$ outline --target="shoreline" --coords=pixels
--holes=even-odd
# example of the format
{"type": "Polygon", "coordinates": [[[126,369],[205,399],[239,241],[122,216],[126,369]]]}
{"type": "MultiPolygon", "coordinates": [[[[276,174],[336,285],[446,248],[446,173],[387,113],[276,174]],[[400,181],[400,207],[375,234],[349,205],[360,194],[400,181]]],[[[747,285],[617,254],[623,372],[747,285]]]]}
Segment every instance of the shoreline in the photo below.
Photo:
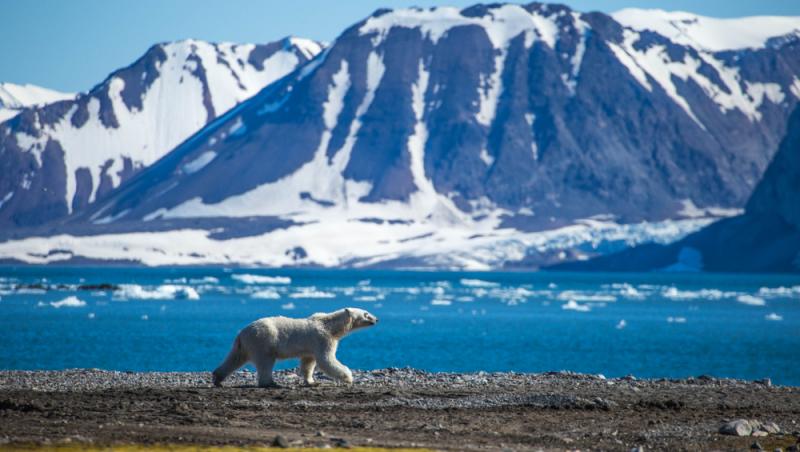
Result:
{"type": "Polygon", "coordinates": [[[434,373],[408,369],[393,368],[355,372],[354,386],[338,385],[321,377],[319,387],[303,387],[293,371],[285,370],[275,373],[281,389],[257,389],[253,372],[237,372],[220,388],[212,388],[208,372],[129,372],[74,369],[59,371],[0,371],[0,446],[80,444],[99,446],[119,444],[173,444],[215,446],[269,446],[279,435],[292,447],[423,447],[448,450],[609,449],[746,449],[756,442],[767,450],[795,446],[800,436],[800,388],[747,381],[706,377],[679,379],[640,380],[630,377],[607,379],[603,376],[561,372],[530,374],[504,372],[434,373]],[[761,437],[720,435],[719,430],[723,423],[740,418],[776,423],[781,431],[761,437]]]}

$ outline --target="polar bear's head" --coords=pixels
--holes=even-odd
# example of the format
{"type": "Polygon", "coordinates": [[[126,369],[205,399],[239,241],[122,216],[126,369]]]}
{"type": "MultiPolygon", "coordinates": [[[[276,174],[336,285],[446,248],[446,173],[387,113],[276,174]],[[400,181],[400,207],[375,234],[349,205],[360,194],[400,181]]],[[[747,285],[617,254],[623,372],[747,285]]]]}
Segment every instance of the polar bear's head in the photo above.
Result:
{"type": "Polygon", "coordinates": [[[377,317],[365,310],[357,308],[345,308],[345,311],[348,313],[352,320],[351,330],[372,326],[379,322],[378,321],[377,317]]]}
{"type": "Polygon", "coordinates": [[[320,320],[333,337],[341,337],[346,335],[355,330],[375,325],[378,321],[377,317],[365,310],[357,308],[348,307],[331,313],[320,313],[312,315],[310,319],[320,320]]]}

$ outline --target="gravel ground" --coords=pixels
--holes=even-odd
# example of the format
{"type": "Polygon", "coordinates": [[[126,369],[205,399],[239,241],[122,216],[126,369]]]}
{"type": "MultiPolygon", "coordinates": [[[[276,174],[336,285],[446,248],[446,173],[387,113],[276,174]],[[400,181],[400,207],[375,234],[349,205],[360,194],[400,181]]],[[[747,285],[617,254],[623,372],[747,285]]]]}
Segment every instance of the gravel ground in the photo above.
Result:
{"type": "Polygon", "coordinates": [[[270,445],[279,434],[290,446],[351,446],[426,447],[453,450],[483,449],[626,450],[642,446],[646,450],[748,450],[756,442],[766,450],[794,448],[800,433],[800,388],[772,386],[767,382],[750,382],[704,377],[676,380],[607,379],[601,376],[565,372],[538,374],[498,373],[430,373],[409,369],[387,369],[356,373],[354,386],[337,385],[319,375],[322,385],[304,388],[294,373],[284,371],[277,374],[281,389],[254,388],[255,374],[242,371],[227,379],[223,388],[211,387],[208,373],[140,373],[91,370],[44,371],[0,371],[0,444],[32,444],[91,443],[98,445],[172,443],[215,445],[270,445]],[[782,432],[763,437],[737,437],[717,433],[723,423],[740,418],[777,423],[782,432]]]}

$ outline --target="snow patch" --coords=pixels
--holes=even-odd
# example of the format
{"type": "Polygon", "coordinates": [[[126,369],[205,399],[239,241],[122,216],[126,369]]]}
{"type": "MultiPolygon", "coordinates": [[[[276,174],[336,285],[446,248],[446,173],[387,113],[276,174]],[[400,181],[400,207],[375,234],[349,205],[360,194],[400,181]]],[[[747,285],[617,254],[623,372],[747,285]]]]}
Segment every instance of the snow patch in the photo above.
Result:
{"type": "Polygon", "coordinates": [[[676,43],[714,52],[750,48],[763,48],[769,38],[791,34],[800,34],[800,17],[778,16],[758,16],[739,18],[713,18],[680,11],[666,11],[659,9],[647,9],[627,8],[613,13],[612,17],[623,25],[639,31],[650,30],[667,37],[676,43]]]}
{"type": "Polygon", "coordinates": [[[205,151],[196,158],[190,162],[184,165],[182,170],[184,174],[193,174],[199,171],[204,168],[216,158],[217,158],[217,153],[213,151],[205,151]]]}

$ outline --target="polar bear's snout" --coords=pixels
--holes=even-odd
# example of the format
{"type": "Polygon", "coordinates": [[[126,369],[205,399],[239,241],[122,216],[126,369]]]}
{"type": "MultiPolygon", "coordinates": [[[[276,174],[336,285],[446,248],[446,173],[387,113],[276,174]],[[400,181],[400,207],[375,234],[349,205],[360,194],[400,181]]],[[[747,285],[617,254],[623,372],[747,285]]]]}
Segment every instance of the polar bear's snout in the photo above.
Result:
{"type": "Polygon", "coordinates": [[[361,328],[366,327],[373,326],[379,322],[378,318],[367,311],[358,309],[348,308],[348,310],[354,318],[354,328],[361,328]]]}

